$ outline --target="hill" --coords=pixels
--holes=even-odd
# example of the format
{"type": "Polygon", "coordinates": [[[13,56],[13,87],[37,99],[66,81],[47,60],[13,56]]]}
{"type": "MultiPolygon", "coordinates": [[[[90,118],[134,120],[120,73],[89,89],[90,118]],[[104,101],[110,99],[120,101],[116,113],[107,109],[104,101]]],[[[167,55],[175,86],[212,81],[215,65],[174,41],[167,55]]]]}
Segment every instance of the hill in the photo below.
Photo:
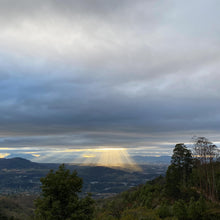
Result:
{"type": "Polygon", "coordinates": [[[41,165],[37,163],[35,163],[23,158],[16,157],[16,158],[7,159],[5,158],[0,158],[0,169],[22,169],[26,168],[24,169],[33,168],[37,168],[41,167],[41,165]]]}
{"type": "MultiPolygon", "coordinates": [[[[75,170],[78,172],[79,176],[83,178],[83,193],[90,192],[92,193],[94,198],[99,198],[111,196],[128,189],[134,186],[145,183],[146,181],[154,178],[159,175],[164,175],[167,168],[167,166],[155,165],[143,165],[142,168],[143,172],[134,172],[126,170],[115,169],[107,167],[95,166],[81,166],[73,164],[66,164],[67,168],[71,170],[75,170]]],[[[12,158],[10,159],[0,159],[0,173],[1,177],[0,186],[0,193],[5,195],[6,194],[22,193],[29,194],[40,194],[40,178],[45,176],[48,173],[50,169],[56,170],[60,164],[37,163],[21,158],[12,158]]]]}
{"type": "Polygon", "coordinates": [[[96,220],[131,220],[148,219],[157,220],[161,219],[172,220],[220,220],[220,163],[217,159],[210,159],[212,154],[213,158],[218,152],[216,148],[211,143],[205,144],[200,141],[200,149],[202,153],[209,152],[210,155],[193,158],[190,150],[183,144],[177,144],[174,149],[171,163],[167,170],[166,175],[158,177],[142,185],[137,186],[119,194],[117,196],[100,201],[98,204],[96,212],[96,220]],[[204,151],[207,147],[210,151],[204,151]]]}

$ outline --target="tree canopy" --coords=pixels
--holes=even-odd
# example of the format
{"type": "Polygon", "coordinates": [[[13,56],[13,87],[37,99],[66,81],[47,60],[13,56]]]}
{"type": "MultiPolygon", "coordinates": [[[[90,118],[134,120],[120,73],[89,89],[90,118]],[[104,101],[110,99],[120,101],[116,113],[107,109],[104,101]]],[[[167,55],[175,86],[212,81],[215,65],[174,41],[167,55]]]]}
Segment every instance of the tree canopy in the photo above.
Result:
{"type": "Polygon", "coordinates": [[[215,175],[216,171],[216,165],[214,162],[218,160],[219,154],[219,150],[216,145],[215,145],[206,138],[204,137],[195,137],[194,140],[194,155],[196,159],[197,157],[197,168],[198,166],[197,173],[197,177],[200,189],[201,190],[203,191],[208,198],[214,201],[218,198],[217,187],[218,183],[217,183],[215,175]]]}
{"type": "Polygon", "coordinates": [[[55,173],[52,169],[45,178],[41,178],[42,187],[42,196],[36,200],[36,210],[35,212],[37,219],[56,220],[88,220],[92,219],[93,213],[93,201],[89,195],[84,198],[79,198],[79,193],[81,192],[82,184],[83,183],[82,178],[78,177],[76,171],[71,173],[68,169],[66,169],[64,165],[61,165],[55,173]]]}
{"type": "Polygon", "coordinates": [[[185,187],[189,179],[189,177],[192,171],[193,164],[193,160],[191,151],[188,149],[186,147],[183,143],[179,143],[181,144],[176,144],[175,149],[174,147],[173,154],[171,160],[171,164],[168,168],[166,175],[167,186],[167,190],[168,194],[177,196],[180,192],[180,188],[181,186],[185,187]]]}

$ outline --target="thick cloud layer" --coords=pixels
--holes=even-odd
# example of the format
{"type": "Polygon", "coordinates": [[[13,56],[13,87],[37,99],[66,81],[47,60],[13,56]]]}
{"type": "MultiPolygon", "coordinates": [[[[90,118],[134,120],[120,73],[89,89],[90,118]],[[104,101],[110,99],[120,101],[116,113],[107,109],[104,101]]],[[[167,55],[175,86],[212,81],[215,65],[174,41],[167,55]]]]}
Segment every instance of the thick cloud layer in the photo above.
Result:
{"type": "Polygon", "coordinates": [[[1,0],[0,5],[0,142],[0,147],[62,146],[77,147],[81,148],[103,146],[121,146],[131,148],[158,146],[166,149],[167,143],[171,143],[187,141],[194,135],[204,135],[210,137],[214,141],[219,141],[220,119],[220,89],[219,84],[220,54],[219,1],[200,0],[179,2],[171,0],[162,3],[153,0],[123,1],[109,1],[97,0],[73,1],[67,0],[59,1],[1,0]]]}

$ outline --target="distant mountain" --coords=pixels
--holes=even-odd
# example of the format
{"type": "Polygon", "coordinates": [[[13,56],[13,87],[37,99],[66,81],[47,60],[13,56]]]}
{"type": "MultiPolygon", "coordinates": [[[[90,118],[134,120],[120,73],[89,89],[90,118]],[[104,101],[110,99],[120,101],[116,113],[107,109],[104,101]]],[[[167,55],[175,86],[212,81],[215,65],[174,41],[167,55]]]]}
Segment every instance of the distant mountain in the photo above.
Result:
{"type": "Polygon", "coordinates": [[[162,156],[158,157],[150,156],[133,156],[132,159],[138,164],[170,164],[171,158],[170,156],[162,156]]]}
{"type": "MultiPolygon", "coordinates": [[[[171,156],[162,156],[158,157],[154,156],[133,156],[132,159],[138,164],[170,164],[171,156]]],[[[4,158],[10,159],[15,158],[23,158],[29,160],[33,160],[37,158],[31,154],[19,154],[13,153],[15,154],[11,154],[4,158]]],[[[116,169],[118,168],[116,167],[115,167],[116,169]]]]}
{"type": "Polygon", "coordinates": [[[4,158],[10,159],[13,158],[23,158],[29,160],[33,160],[31,159],[37,158],[31,154],[26,154],[18,153],[20,154],[14,153],[11,154],[4,158]]]}
{"type": "Polygon", "coordinates": [[[16,158],[7,159],[5,158],[0,158],[0,169],[16,169],[31,168],[35,168],[39,167],[39,164],[32,162],[23,158],[16,157],[16,158]]]}
{"type": "MultiPolygon", "coordinates": [[[[13,158],[0,158],[0,169],[35,169],[48,169],[48,170],[52,169],[56,169],[58,168],[60,164],[58,163],[41,163],[33,162],[27,159],[20,157],[15,157],[13,158]]],[[[77,167],[76,165],[75,167],[77,167]]]]}

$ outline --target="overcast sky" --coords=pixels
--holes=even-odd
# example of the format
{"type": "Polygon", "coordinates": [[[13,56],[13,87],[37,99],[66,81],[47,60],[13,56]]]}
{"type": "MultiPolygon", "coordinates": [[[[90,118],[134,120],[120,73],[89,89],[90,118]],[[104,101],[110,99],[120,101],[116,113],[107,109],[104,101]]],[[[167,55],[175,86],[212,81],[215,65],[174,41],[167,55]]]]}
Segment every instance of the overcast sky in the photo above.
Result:
{"type": "Polygon", "coordinates": [[[42,147],[45,151],[47,147],[66,148],[94,148],[102,146],[121,147],[134,150],[153,149],[164,154],[177,142],[189,142],[193,135],[205,136],[216,143],[220,141],[220,33],[220,0],[189,0],[181,1],[169,0],[165,1],[145,0],[37,0],[0,0],[0,147],[5,148],[42,147]]]}

